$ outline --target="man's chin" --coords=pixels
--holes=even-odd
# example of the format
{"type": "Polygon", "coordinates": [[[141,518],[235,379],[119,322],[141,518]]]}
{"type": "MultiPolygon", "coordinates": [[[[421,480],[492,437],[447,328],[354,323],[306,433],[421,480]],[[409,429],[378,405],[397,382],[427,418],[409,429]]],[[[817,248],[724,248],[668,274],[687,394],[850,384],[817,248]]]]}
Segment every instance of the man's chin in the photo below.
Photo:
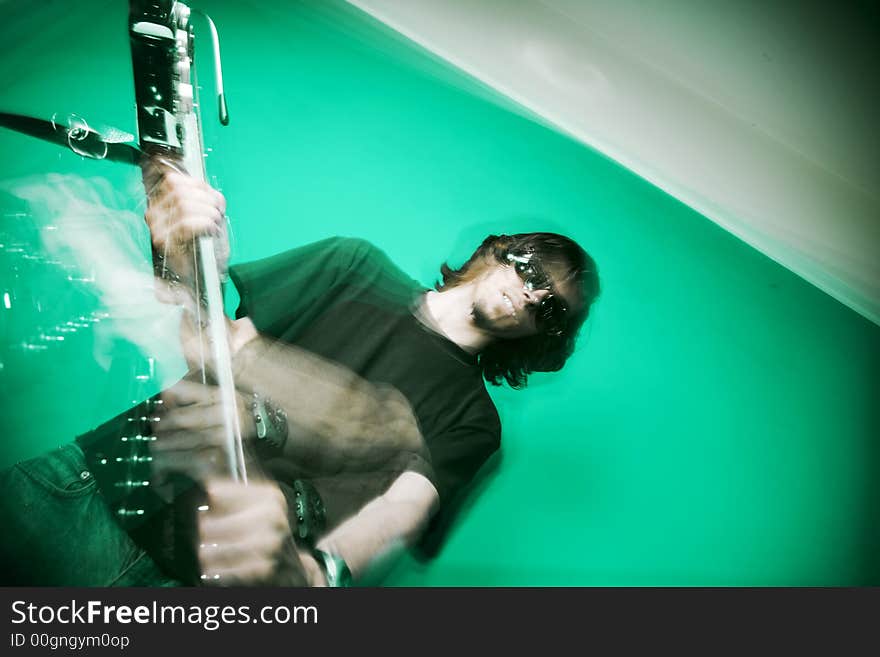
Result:
{"type": "Polygon", "coordinates": [[[507,321],[507,316],[493,318],[480,308],[475,307],[472,312],[473,323],[475,327],[487,333],[496,337],[509,337],[508,332],[512,330],[507,321]]]}

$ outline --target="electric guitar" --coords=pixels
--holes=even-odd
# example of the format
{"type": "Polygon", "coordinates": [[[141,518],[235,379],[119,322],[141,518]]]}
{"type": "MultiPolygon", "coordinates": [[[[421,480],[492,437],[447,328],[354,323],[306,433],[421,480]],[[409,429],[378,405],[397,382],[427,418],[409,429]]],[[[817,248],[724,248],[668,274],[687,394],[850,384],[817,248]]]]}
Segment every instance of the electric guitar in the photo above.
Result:
{"type": "MultiPolygon", "coordinates": [[[[117,519],[160,566],[183,581],[196,583],[198,570],[193,535],[197,507],[204,503],[200,487],[184,476],[170,479],[158,490],[151,469],[154,430],[161,398],[153,397],[136,406],[130,413],[118,416],[93,432],[93,448],[85,450],[105,499],[117,519]]],[[[151,163],[180,171],[206,182],[197,82],[194,63],[194,30],[189,6],[173,0],[130,0],[129,29],[140,149],[151,163]]],[[[202,383],[216,385],[221,397],[225,454],[224,472],[234,480],[247,483],[247,477],[237,407],[214,238],[206,235],[194,238],[191,250],[195,274],[193,280],[195,324],[204,335],[196,343],[204,346],[199,354],[197,368],[202,383]]],[[[217,62],[217,80],[220,120],[225,126],[228,120],[220,70],[216,28],[207,16],[217,62]]],[[[166,267],[166,254],[153,252],[155,274],[175,284],[176,275],[166,267]]],[[[136,378],[149,383],[152,367],[150,361],[136,378]]],[[[143,399],[135,389],[132,400],[143,399]]]]}

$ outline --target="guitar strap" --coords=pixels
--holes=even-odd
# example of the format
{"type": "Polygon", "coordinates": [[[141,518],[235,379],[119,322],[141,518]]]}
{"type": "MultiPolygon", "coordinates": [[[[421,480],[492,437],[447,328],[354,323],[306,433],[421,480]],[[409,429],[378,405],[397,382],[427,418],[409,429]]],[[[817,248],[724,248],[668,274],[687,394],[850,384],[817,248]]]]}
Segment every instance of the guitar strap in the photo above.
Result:
{"type": "Polygon", "coordinates": [[[76,154],[94,159],[103,159],[133,165],[140,164],[143,155],[139,148],[127,142],[133,140],[133,136],[116,129],[110,128],[100,132],[96,130],[83,119],[74,115],[66,115],[65,121],[60,121],[57,114],[51,121],[12,113],[0,112],[0,126],[23,134],[41,139],[70,149],[76,154]]]}

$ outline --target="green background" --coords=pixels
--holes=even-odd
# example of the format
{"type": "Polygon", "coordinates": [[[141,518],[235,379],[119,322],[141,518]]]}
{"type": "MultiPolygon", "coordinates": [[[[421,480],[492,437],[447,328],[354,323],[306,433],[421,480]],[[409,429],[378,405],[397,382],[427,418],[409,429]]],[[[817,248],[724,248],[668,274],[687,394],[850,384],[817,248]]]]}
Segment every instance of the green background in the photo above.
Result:
{"type": "MultiPolygon", "coordinates": [[[[430,285],[444,259],[459,263],[489,231],[558,230],[582,242],[598,262],[604,290],[569,365],[559,374],[534,376],[527,390],[493,389],[504,426],[503,453],[489,465],[439,556],[426,564],[405,558],[384,581],[393,585],[880,585],[877,376],[880,366],[879,328],[617,164],[574,141],[344,3],[315,1],[294,3],[204,2],[220,30],[232,125],[221,130],[214,119],[207,49],[199,48],[209,172],[227,197],[234,236],[233,261],[244,261],[332,235],[362,236],[376,243],[413,276],[430,285]]],[[[54,0],[26,10],[8,3],[0,6],[0,109],[48,118],[59,110],[134,132],[134,114],[125,2],[68,3],[54,0]]],[[[126,406],[123,376],[96,364],[95,346],[86,333],[45,357],[15,350],[31,319],[2,307],[3,465],[65,442],[126,406]]],[[[0,182],[57,171],[107,179],[136,217],[138,172],[105,162],[84,161],[70,152],[0,129],[0,182]]],[[[48,299],[42,312],[55,320],[97,305],[88,292],[45,274],[17,271],[7,253],[1,273],[5,291],[48,299]]],[[[4,240],[27,230],[9,198],[3,199],[4,240]]],[[[146,230],[130,222],[146,263],[146,230]]]]}

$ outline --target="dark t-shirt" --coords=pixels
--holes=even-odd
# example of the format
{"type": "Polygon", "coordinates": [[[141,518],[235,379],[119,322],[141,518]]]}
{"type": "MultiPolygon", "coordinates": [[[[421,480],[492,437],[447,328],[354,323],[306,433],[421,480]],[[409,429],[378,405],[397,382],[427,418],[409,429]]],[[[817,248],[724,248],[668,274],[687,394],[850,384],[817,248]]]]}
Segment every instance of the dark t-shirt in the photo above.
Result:
{"type": "MultiPolygon", "coordinates": [[[[430,455],[430,464],[411,459],[405,469],[415,470],[429,478],[438,490],[443,512],[500,444],[500,419],[488,394],[475,358],[415,317],[426,290],[398,269],[383,252],[362,239],[332,238],[264,259],[231,267],[230,274],[242,298],[237,317],[249,316],[260,333],[293,344],[345,367],[372,383],[392,386],[405,396],[412,408],[430,455]]],[[[269,469],[281,479],[286,479],[284,463],[274,462],[269,469]]]]}

